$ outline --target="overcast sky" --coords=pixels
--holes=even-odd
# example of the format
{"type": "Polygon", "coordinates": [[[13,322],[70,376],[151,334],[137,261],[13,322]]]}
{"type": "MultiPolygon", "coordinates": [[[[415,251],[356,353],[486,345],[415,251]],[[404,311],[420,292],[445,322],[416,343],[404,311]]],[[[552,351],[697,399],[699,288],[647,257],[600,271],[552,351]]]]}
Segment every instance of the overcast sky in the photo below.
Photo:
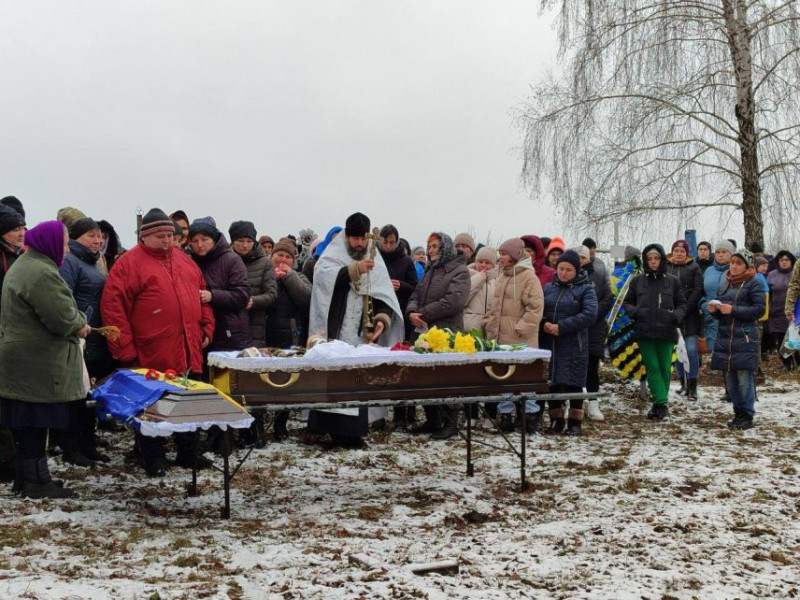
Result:
{"type": "Polygon", "coordinates": [[[521,132],[513,126],[513,111],[556,57],[551,16],[540,17],[534,0],[338,1],[57,1],[1,1],[0,52],[2,131],[0,138],[0,195],[15,194],[25,203],[29,226],[54,216],[57,209],[67,204],[114,223],[126,244],[132,243],[136,208],[184,209],[191,218],[212,214],[225,232],[231,220],[252,219],[260,233],[281,236],[309,226],[321,235],[357,210],[367,213],[378,226],[392,221],[414,246],[435,229],[454,233],[472,228],[480,239],[498,240],[528,233],[553,234],[556,223],[548,204],[533,202],[519,185],[521,132]]]}

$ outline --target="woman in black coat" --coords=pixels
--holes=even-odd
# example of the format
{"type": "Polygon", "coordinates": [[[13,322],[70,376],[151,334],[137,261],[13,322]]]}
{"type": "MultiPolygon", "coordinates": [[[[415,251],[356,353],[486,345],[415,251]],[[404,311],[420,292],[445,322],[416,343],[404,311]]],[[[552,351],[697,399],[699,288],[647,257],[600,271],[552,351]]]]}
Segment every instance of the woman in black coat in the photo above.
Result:
{"type": "Polygon", "coordinates": [[[689,246],[687,240],[677,240],[672,246],[672,252],[667,257],[667,273],[674,275],[679,278],[686,303],[686,314],[679,326],[684,339],[689,360],[690,372],[686,373],[682,363],[678,361],[676,368],[682,384],[678,394],[685,393],[688,400],[697,401],[697,388],[700,360],[698,348],[698,341],[702,328],[702,315],[699,308],[699,304],[704,294],[704,286],[703,273],[700,267],[688,254],[689,246]]]}

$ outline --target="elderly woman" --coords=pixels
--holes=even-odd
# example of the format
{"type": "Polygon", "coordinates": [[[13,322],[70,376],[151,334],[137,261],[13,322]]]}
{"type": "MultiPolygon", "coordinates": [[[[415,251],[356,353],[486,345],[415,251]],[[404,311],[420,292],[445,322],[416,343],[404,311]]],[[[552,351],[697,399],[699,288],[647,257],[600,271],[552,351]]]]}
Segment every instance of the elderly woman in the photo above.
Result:
{"type": "Polygon", "coordinates": [[[20,257],[6,275],[0,307],[0,424],[12,430],[17,452],[17,470],[13,490],[26,497],[37,498],[61,498],[73,495],[72,491],[51,478],[45,453],[47,429],[65,429],[69,427],[74,403],[84,401],[87,391],[84,385],[80,338],[85,338],[90,331],[84,315],[80,313],[70,290],[58,270],[68,252],[68,234],[60,221],[46,221],[29,230],[24,238],[29,250],[20,257]]]}
{"type": "MultiPolygon", "coordinates": [[[[422,331],[434,326],[460,331],[464,330],[463,313],[470,289],[470,276],[464,256],[457,252],[451,238],[442,232],[433,232],[428,239],[428,269],[410,297],[406,310],[408,320],[417,330],[422,331]]],[[[447,439],[457,434],[458,410],[454,407],[445,407],[425,406],[426,420],[421,426],[413,429],[412,433],[431,433],[433,439],[447,439]]]]}
{"type": "MultiPolygon", "coordinates": [[[[98,327],[102,325],[100,303],[107,275],[97,268],[104,242],[99,223],[87,217],[74,222],[69,230],[69,252],[59,270],[72,292],[79,310],[84,313],[90,326],[98,327]]],[[[75,428],[55,435],[66,462],[85,467],[92,466],[95,461],[108,462],[110,458],[98,451],[95,430],[96,420],[94,411],[80,406],[75,419],[75,428]]],[[[111,373],[117,366],[103,338],[97,334],[87,340],[84,355],[88,373],[91,378],[102,379],[111,373]]]]}
{"type": "Polygon", "coordinates": [[[766,296],[763,286],[755,276],[754,258],[751,252],[743,248],[734,251],[730,260],[730,267],[719,287],[717,298],[709,303],[708,308],[711,316],[719,321],[718,333],[712,356],[712,368],[724,372],[726,390],[733,404],[734,418],[727,425],[729,429],[740,430],[752,428],[755,409],[755,384],[754,373],[758,367],[759,348],[758,319],[763,315],[766,305],[766,296]]]}
{"type": "Polygon", "coordinates": [[[214,313],[215,321],[215,332],[207,351],[228,350],[239,350],[253,345],[247,306],[250,300],[250,284],[247,270],[242,261],[230,251],[230,246],[210,216],[192,221],[189,230],[189,238],[193,258],[202,272],[207,288],[200,291],[201,303],[210,305],[214,313]]]}
{"type": "MultiPolygon", "coordinates": [[[[777,268],[767,274],[767,280],[769,287],[769,313],[766,333],[765,331],[764,351],[775,350],[779,351],[784,337],[789,326],[789,321],[786,316],[784,309],[791,276],[796,260],[793,254],[786,250],[780,250],[775,257],[777,268]]],[[[795,367],[794,356],[792,355],[787,358],[781,356],[785,370],[791,370],[795,367]]]]}
{"type": "MultiPolygon", "coordinates": [[[[596,290],[580,264],[580,256],[572,249],[559,256],[553,281],[544,287],[544,312],[542,322],[542,347],[552,352],[549,368],[551,393],[580,393],[585,385],[589,363],[589,328],[596,322],[598,306],[596,290]]],[[[584,415],[583,399],[570,399],[569,413],[565,413],[565,401],[549,401],[550,426],[546,433],[555,434],[563,433],[566,424],[566,435],[577,437],[581,435],[584,415]]]]}
{"type": "Polygon", "coordinates": [[[251,296],[246,306],[248,312],[253,345],[259,348],[265,346],[265,332],[266,312],[276,299],[276,280],[271,263],[262,246],[256,243],[257,234],[254,224],[248,221],[237,221],[231,224],[229,231],[232,252],[241,258],[247,270],[251,296]]]}

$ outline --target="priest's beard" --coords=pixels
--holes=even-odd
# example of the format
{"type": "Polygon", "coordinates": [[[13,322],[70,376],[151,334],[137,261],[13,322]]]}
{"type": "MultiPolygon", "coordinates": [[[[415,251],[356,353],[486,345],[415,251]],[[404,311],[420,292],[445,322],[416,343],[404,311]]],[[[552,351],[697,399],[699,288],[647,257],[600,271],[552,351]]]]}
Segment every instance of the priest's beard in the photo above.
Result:
{"type": "Polygon", "coordinates": [[[360,250],[353,248],[347,243],[346,247],[348,255],[355,261],[359,261],[365,258],[366,254],[366,248],[360,250]]]}

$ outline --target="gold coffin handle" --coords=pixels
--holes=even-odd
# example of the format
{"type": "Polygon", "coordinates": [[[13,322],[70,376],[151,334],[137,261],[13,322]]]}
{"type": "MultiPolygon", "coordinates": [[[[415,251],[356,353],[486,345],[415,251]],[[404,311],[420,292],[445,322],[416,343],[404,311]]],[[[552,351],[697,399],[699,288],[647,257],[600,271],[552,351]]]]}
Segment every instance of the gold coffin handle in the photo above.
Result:
{"type": "Polygon", "coordinates": [[[259,374],[261,381],[276,389],[282,389],[290,387],[298,381],[300,374],[299,372],[293,372],[289,374],[289,379],[285,383],[279,384],[272,381],[269,373],[263,373],[259,374]]]}
{"type": "Polygon", "coordinates": [[[493,369],[493,365],[488,365],[483,367],[487,375],[491,378],[498,381],[504,381],[512,377],[516,369],[516,365],[508,365],[507,372],[503,375],[498,375],[494,373],[493,369]]]}

